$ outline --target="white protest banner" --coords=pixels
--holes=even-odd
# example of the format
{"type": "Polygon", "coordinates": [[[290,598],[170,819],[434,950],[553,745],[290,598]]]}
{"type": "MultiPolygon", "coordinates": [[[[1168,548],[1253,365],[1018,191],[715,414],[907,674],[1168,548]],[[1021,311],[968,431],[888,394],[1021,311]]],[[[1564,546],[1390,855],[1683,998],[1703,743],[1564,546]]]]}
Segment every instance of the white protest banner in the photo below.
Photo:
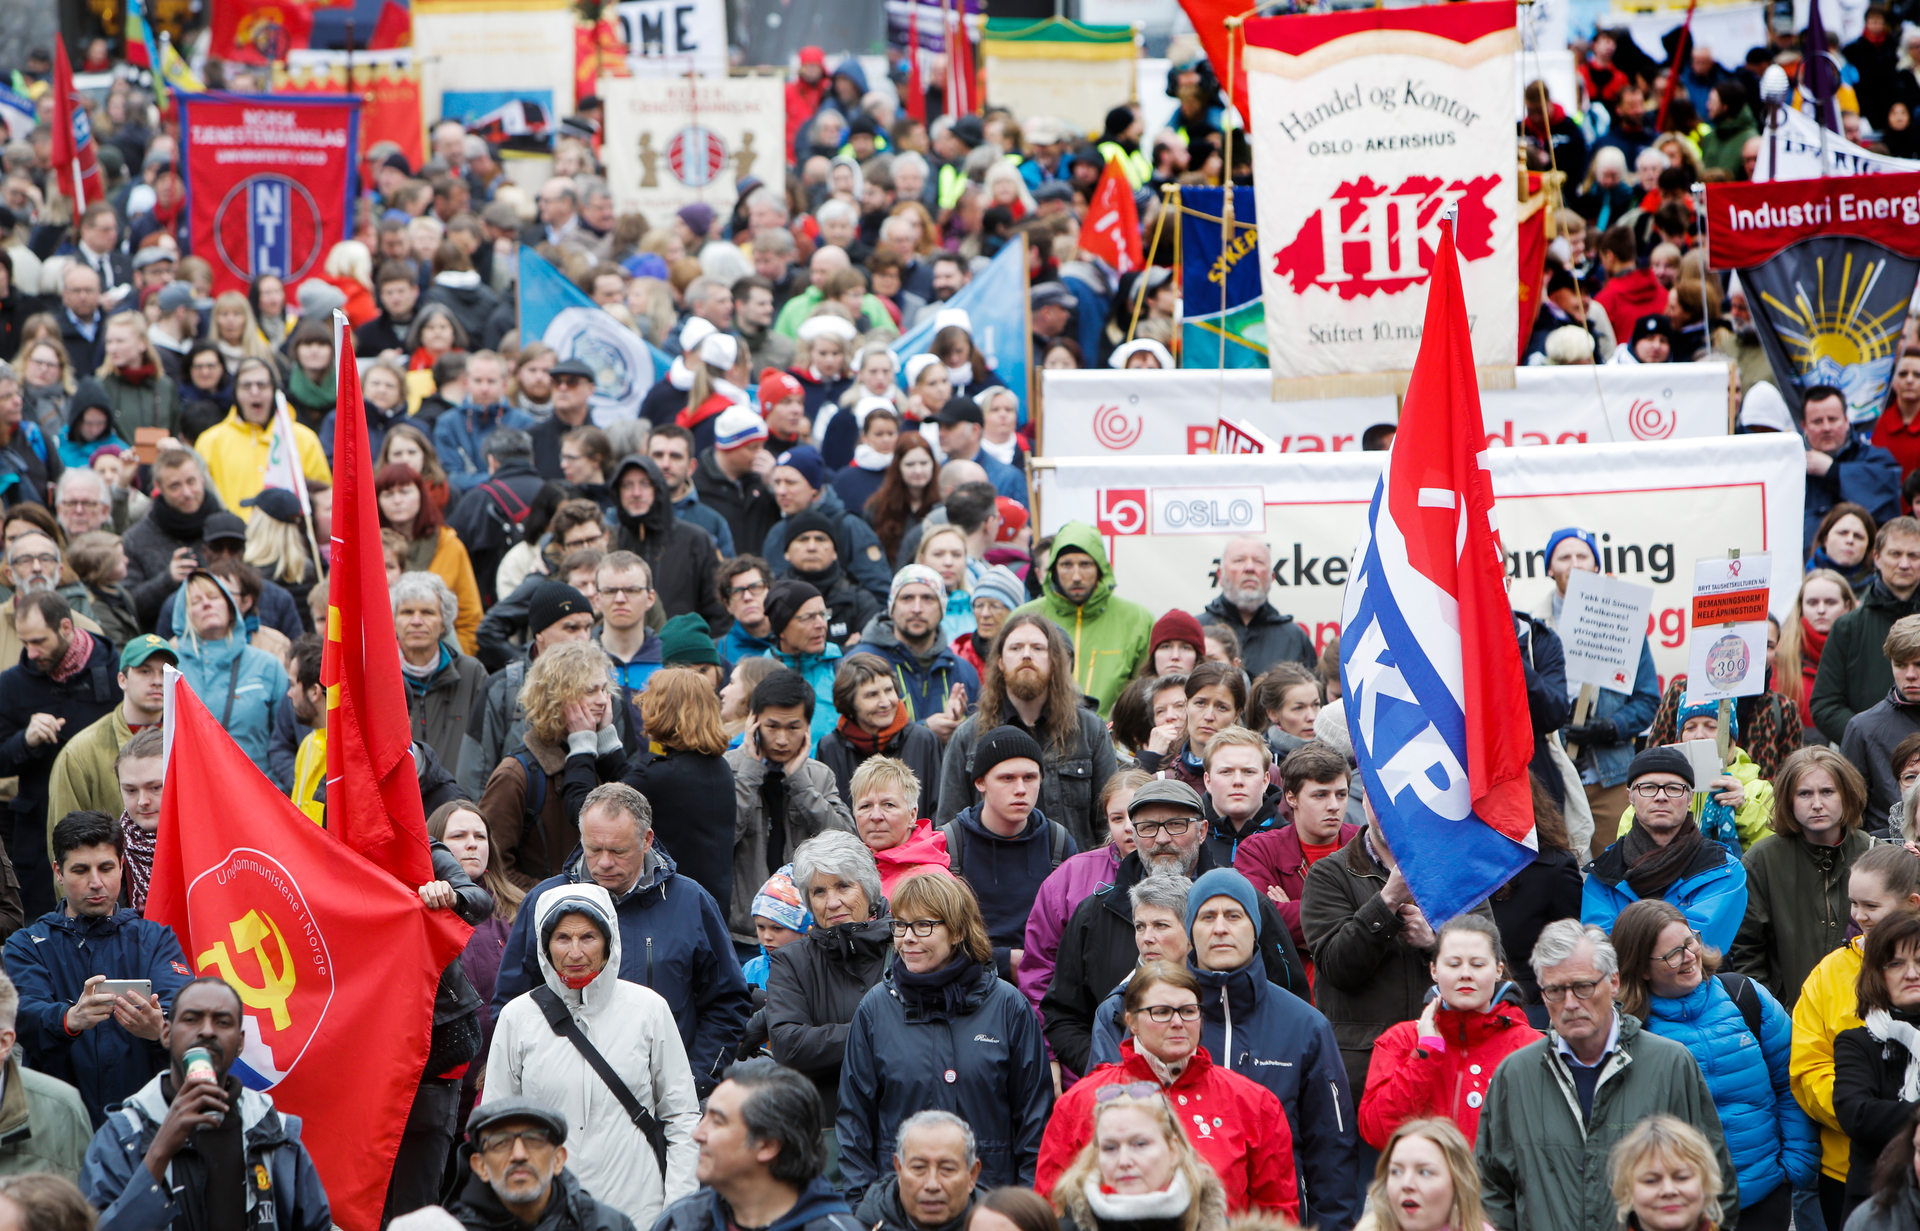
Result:
{"type": "Polygon", "coordinates": [[[490,0],[412,0],[412,48],[423,69],[422,114],[428,117],[440,117],[442,92],[501,93],[503,101],[519,92],[547,100],[555,116],[571,113],[575,94],[575,37],[573,9],[567,0],[518,0],[509,7],[490,0]]]}
{"type": "Polygon", "coordinates": [[[1689,645],[1686,703],[1690,706],[1725,699],[1758,695],[1764,688],[1768,625],[1764,622],[1734,625],[1695,627],[1689,645]]]}
{"type": "MultiPolygon", "coordinates": [[[[1385,396],[1274,402],[1267,371],[1243,369],[1211,372],[1135,370],[1043,371],[1044,410],[1035,452],[1042,457],[1101,456],[1115,453],[1190,454],[1214,452],[1216,425],[1223,419],[1255,428],[1278,444],[1270,452],[1358,452],[1367,426],[1397,421],[1397,399],[1385,396]]],[[[1685,364],[1524,367],[1515,370],[1515,388],[1480,392],[1489,447],[1723,437],[1728,431],[1728,374],[1723,362],[1685,364]]]]}
{"type": "Polygon", "coordinates": [[[623,0],[614,9],[620,32],[629,49],[628,68],[635,77],[684,77],[690,73],[702,77],[726,77],[728,64],[724,0],[623,0]]]}
{"type": "Polygon", "coordinates": [[[1696,627],[1732,623],[1764,621],[1770,609],[1771,575],[1771,553],[1761,552],[1731,557],[1723,555],[1696,561],[1694,572],[1694,593],[1691,618],[1696,627]]]}
{"type": "MultiPolygon", "coordinates": [[[[1226,539],[1251,532],[1266,539],[1276,564],[1272,603],[1294,617],[1321,648],[1338,630],[1351,557],[1386,454],[1345,453],[1058,458],[1036,467],[1038,536],[1052,534],[1072,519],[1096,526],[1106,539],[1120,594],[1160,612],[1172,607],[1197,612],[1217,595],[1213,574],[1226,539]],[[1247,517],[1228,494],[1257,487],[1265,493],[1264,521],[1247,517]],[[1196,489],[1213,494],[1198,502],[1183,495],[1196,489]]],[[[1692,584],[1686,561],[1735,547],[1797,559],[1803,532],[1805,450],[1797,436],[1768,434],[1718,439],[1494,450],[1489,457],[1516,610],[1531,610],[1550,589],[1543,549],[1552,530],[1573,524],[1594,532],[1601,547],[1601,570],[1654,589],[1652,606],[1645,621],[1662,675],[1684,670],[1692,584]]],[[[1784,615],[1793,600],[1796,579],[1784,579],[1772,596],[1772,611],[1784,615]]]]}
{"type": "Polygon", "coordinates": [[[1258,183],[1287,185],[1285,191],[1257,193],[1257,221],[1271,373],[1277,396],[1302,397],[1393,392],[1413,365],[1424,320],[1427,282],[1444,210],[1457,209],[1457,241],[1475,359],[1486,385],[1508,382],[1517,357],[1518,303],[1515,287],[1518,205],[1513,124],[1515,9],[1512,3],[1480,2],[1250,19],[1243,26],[1253,160],[1258,183]]]}
{"type": "Polygon", "coordinates": [[[1756,182],[1821,178],[1823,151],[1829,177],[1835,178],[1920,171],[1920,161],[1896,158],[1890,155],[1877,153],[1846,141],[1842,135],[1824,130],[1812,117],[1788,108],[1774,108],[1775,123],[1762,131],[1759,152],[1752,179],[1756,182]]]}
{"type": "Polygon", "coordinates": [[[1588,683],[1626,696],[1632,692],[1639,664],[1641,646],[1646,634],[1646,616],[1653,601],[1653,589],[1618,577],[1576,569],[1569,574],[1568,585],[1556,630],[1561,640],[1569,686],[1588,683]]]}
{"type": "Polygon", "coordinates": [[[616,209],[665,218],[689,203],[704,202],[723,218],[730,212],[737,199],[736,183],[752,174],[778,195],[784,196],[784,99],[782,82],[774,78],[662,79],[608,79],[601,82],[605,131],[603,150],[616,209]]]}

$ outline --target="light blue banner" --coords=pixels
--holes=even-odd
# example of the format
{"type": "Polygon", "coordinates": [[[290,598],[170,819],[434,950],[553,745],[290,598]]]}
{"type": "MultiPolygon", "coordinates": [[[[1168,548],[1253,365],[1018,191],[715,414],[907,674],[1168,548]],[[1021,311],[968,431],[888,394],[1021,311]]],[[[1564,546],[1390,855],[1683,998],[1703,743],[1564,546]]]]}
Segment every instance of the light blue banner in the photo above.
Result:
{"type": "MultiPolygon", "coordinates": [[[[1019,397],[1022,423],[1027,421],[1031,339],[1028,322],[1027,250],[1024,234],[1004,248],[987,267],[941,307],[967,311],[971,324],[971,334],[976,348],[985,355],[1002,383],[1019,397]]],[[[930,320],[902,334],[889,349],[902,360],[930,349],[936,330],[930,320]]]]}

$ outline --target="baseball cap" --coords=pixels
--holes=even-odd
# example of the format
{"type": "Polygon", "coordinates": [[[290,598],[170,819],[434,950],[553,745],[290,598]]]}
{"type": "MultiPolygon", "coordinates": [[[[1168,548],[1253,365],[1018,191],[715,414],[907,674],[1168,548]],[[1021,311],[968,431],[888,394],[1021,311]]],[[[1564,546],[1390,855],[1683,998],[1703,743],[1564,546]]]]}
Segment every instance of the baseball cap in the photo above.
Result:
{"type": "Polygon", "coordinates": [[[276,521],[287,524],[297,525],[301,522],[302,511],[299,499],[294,492],[281,488],[265,488],[255,496],[246,498],[241,501],[242,506],[255,508],[276,521]]]}
{"type": "Polygon", "coordinates": [[[185,282],[171,282],[164,286],[155,297],[160,312],[164,314],[175,312],[184,307],[191,306],[194,300],[194,292],[192,286],[185,282]]]}
{"type": "Polygon", "coordinates": [[[932,416],[932,422],[944,426],[951,426],[964,423],[984,425],[983,411],[971,399],[962,394],[955,394],[941,409],[938,414],[932,416]]]}
{"type": "Polygon", "coordinates": [[[171,250],[163,246],[157,246],[141,249],[132,259],[132,268],[137,271],[145,269],[155,264],[166,262],[171,263],[177,260],[176,254],[171,250]]]}
{"type": "Polygon", "coordinates": [[[1030,295],[1031,306],[1035,308],[1054,306],[1069,308],[1075,307],[1075,300],[1071,292],[1058,282],[1042,282],[1032,287],[1030,295]]]}
{"type": "Polygon", "coordinates": [[[244,542],[246,535],[246,524],[240,517],[229,512],[215,512],[207,518],[204,524],[202,539],[209,543],[219,540],[236,540],[244,542]]]}
{"type": "Polygon", "coordinates": [[[177,653],[169,642],[155,634],[144,634],[130,640],[120,655],[119,664],[120,670],[125,671],[144,663],[155,654],[165,654],[170,662],[177,666],[179,661],[177,653]]]}

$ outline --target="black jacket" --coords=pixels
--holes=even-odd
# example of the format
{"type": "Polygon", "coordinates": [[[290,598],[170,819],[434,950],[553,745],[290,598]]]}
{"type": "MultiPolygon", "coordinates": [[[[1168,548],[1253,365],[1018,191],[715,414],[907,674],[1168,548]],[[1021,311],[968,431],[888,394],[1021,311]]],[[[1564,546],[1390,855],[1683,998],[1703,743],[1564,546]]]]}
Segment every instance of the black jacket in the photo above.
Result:
{"type": "MultiPolygon", "coordinates": [[[[1580,917],[1583,882],[1580,872],[1581,860],[1573,853],[1543,845],[1534,858],[1488,901],[1507,954],[1530,954],[1545,924],[1561,919],[1580,917]]],[[[1526,1004],[1537,1007],[1541,1005],[1537,981],[1528,962],[1516,962],[1510,972],[1520,990],[1526,1004]]],[[[1544,1028],[1544,1017],[1535,1024],[1544,1028]]]]}
{"type": "Polygon", "coordinates": [[[655,846],[671,856],[680,874],[699,884],[720,904],[723,915],[732,899],[733,861],[736,824],[735,788],[732,770],[723,757],[673,749],[657,754],[648,746],[633,755],[621,780],[647,798],[656,819],[655,846]]]}
{"type": "Polygon", "coordinates": [[[820,591],[828,608],[828,641],[845,649],[848,638],[861,632],[883,609],[882,603],[869,592],[852,582],[837,560],[825,570],[814,574],[793,569],[790,575],[811,585],[820,591]]]}
{"type": "Polygon", "coordinates": [[[970,1191],[964,1209],[949,1222],[932,1227],[924,1227],[911,1219],[900,1198],[898,1175],[890,1172],[867,1190],[856,1215],[863,1226],[875,1231],[963,1231],[969,1222],[979,1196],[978,1186],[970,1191]]]}
{"type": "MultiPolygon", "coordinates": [[[[1078,904],[1060,938],[1053,980],[1039,1006],[1048,1041],[1063,1067],[1081,1075],[1088,1071],[1093,1041],[1093,1022],[1101,1002],[1133,972],[1137,963],[1130,889],[1148,873],[1138,851],[1126,855],[1116,870],[1113,884],[1078,904]]],[[[1310,998],[1304,969],[1286,926],[1269,900],[1260,898],[1259,947],[1268,981],[1305,1000],[1310,998]]],[[[1190,876],[1196,878],[1220,865],[1204,842],[1190,876]]]]}
{"type": "Polygon", "coordinates": [[[456,1200],[447,1211],[469,1231],[637,1231],[628,1216],[615,1207],[599,1202],[583,1189],[571,1171],[563,1169],[555,1178],[547,1206],[538,1222],[530,1228],[501,1203],[490,1185],[477,1175],[470,1175],[456,1200]]]}
{"type": "MultiPolygon", "coordinates": [[[[943,752],[938,737],[922,723],[908,722],[878,753],[904,761],[920,781],[922,805],[929,803],[938,786],[943,752]]],[[[815,757],[833,771],[840,794],[850,807],[854,804],[850,786],[852,774],[868,757],[853,747],[837,727],[819,741],[815,757]]],[[[923,806],[922,812],[932,811],[923,806]]]]}
{"type": "MultiPolygon", "coordinates": [[[[104,636],[95,634],[88,661],[64,683],[57,682],[23,654],[20,663],[0,672],[0,776],[19,775],[19,790],[9,806],[15,826],[25,826],[33,834],[45,834],[48,781],[57,755],[74,736],[114,710],[123,698],[117,679],[118,650],[104,636]],[[47,713],[66,721],[54,741],[30,747],[25,734],[34,714],[47,713]]],[[[16,833],[13,850],[39,851],[44,838],[23,839],[16,833]]],[[[44,880],[46,865],[29,863],[29,875],[44,880]]]]}
{"type": "Polygon", "coordinates": [[[1566,686],[1564,652],[1557,634],[1544,623],[1530,615],[1515,612],[1514,617],[1534,734],[1534,753],[1530,768],[1536,779],[1559,808],[1565,807],[1565,785],[1549,749],[1549,737],[1568,723],[1572,710],[1566,686]]]}
{"type": "Polygon", "coordinates": [[[670,493],[658,466],[651,459],[634,454],[620,460],[609,482],[617,493],[623,474],[637,467],[645,472],[655,491],[655,500],[646,515],[635,518],[620,510],[617,548],[634,552],[649,562],[656,596],[668,618],[692,611],[704,617],[716,641],[732,623],[716,590],[719,555],[708,532],[676,516],[670,493]]]}
{"type": "MultiPolygon", "coordinates": [[[[1902,1101],[1901,1093],[1909,1052],[1897,1042],[1876,1040],[1864,1025],[1839,1032],[1833,1043],[1834,1064],[1833,1105],[1840,1128],[1853,1140],[1845,1192],[1850,1206],[1868,1197],[1872,1187],[1873,1171],[1883,1149],[1909,1124],[1917,1104],[1902,1101]]],[[[1895,1008],[1892,1018],[1910,1025],[1920,1024],[1920,1016],[1895,1008]]]]}
{"type": "Polygon", "coordinates": [[[52,309],[60,327],[62,341],[68,353],[71,367],[76,374],[90,375],[98,371],[104,356],[104,329],[106,316],[104,312],[99,313],[94,338],[90,341],[82,334],[63,304],[52,309]]]}
{"type": "Polygon", "coordinates": [[[892,956],[890,921],[882,903],[879,917],[829,928],[815,926],[803,939],[784,946],[770,954],[767,987],[767,1023],[772,1058],[811,1077],[820,1093],[826,1124],[837,1116],[840,1075],[851,1021],[865,994],[878,984],[892,956]]]}
{"type": "Polygon", "coordinates": [[[529,466],[517,462],[501,466],[492,476],[460,497],[449,512],[447,523],[465,544],[483,600],[492,601],[495,595],[495,580],[500,561],[516,542],[521,523],[513,520],[509,511],[527,508],[546,481],[529,466]]]}
{"type": "MultiPolygon", "coordinates": [[[[798,1201],[788,1212],[760,1231],[868,1231],[855,1221],[848,1208],[830,1181],[821,1175],[812,1180],[800,1194],[798,1201]]],[[[725,1203],[712,1189],[704,1187],[668,1206],[653,1231],[727,1231],[737,1225],[725,1203]]]]}
{"type": "Polygon", "coordinates": [[[737,484],[718,468],[712,449],[702,452],[693,475],[693,483],[702,504],[717,511],[727,522],[731,530],[737,553],[759,555],[769,530],[782,519],[778,506],[762,478],[751,472],[737,484]]]}
{"type": "Polygon", "coordinates": [[[406,337],[413,323],[411,319],[404,323],[395,323],[389,313],[383,309],[377,317],[361,326],[354,332],[355,352],[358,357],[375,357],[389,350],[399,350],[403,356],[407,354],[406,337]]]}
{"type": "Polygon", "coordinates": [[[1220,623],[1232,628],[1240,641],[1243,666],[1251,678],[1256,678],[1280,662],[1297,662],[1311,671],[1317,670],[1319,657],[1311,636],[1288,614],[1283,614],[1267,601],[1247,619],[1221,594],[1196,615],[1201,624],[1220,623]]]}
{"type": "Polygon", "coordinates": [[[582,425],[569,425],[553,414],[528,429],[533,445],[533,468],[543,479],[551,481],[564,481],[560,452],[561,438],[579,426],[592,426],[591,417],[584,420],[582,425]]]}

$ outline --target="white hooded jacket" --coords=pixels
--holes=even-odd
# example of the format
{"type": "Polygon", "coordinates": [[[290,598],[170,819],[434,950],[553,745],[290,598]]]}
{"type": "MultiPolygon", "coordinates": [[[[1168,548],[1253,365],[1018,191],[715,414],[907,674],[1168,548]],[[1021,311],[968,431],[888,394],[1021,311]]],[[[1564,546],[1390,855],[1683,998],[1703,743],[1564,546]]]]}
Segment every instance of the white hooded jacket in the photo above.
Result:
{"type": "Polygon", "coordinates": [[[690,1067],[678,1028],[665,999],[649,988],[620,980],[621,940],[612,900],[605,888],[589,883],[556,886],[542,894],[534,906],[537,934],[544,936],[551,922],[569,906],[594,908],[610,933],[606,966],[584,990],[569,990],[558,976],[543,943],[538,958],[545,984],[560,996],[583,1032],[663,1128],[668,1142],[665,1184],[651,1147],[609,1088],[568,1039],[554,1032],[530,992],[507,1004],[496,1024],[481,1102],[520,1095],[561,1111],[568,1123],[567,1166],[593,1197],[624,1212],[637,1228],[651,1227],[667,1205],[694,1192],[697,1149],[690,1136],[700,1112],[690,1067]]]}

